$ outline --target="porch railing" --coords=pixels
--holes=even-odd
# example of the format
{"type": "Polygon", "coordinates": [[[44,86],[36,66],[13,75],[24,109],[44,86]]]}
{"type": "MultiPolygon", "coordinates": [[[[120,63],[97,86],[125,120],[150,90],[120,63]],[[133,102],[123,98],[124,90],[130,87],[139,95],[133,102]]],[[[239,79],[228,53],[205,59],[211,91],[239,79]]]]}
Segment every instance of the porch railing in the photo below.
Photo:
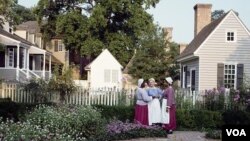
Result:
{"type": "MultiPolygon", "coordinates": [[[[42,71],[38,70],[31,70],[31,72],[32,72],[41,78],[43,78],[43,71],[41,70],[42,71]]],[[[45,80],[48,80],[50,76],[50,72],[49,71],[45,71],[45,80]]]]}
{"type": "Polygon", "coordinates": [[[17,72],[17,69],[15,68],[4,68],[0,67],[0,79],[11,80],[17,80],[17,74],[16,76],[17,72]]]}

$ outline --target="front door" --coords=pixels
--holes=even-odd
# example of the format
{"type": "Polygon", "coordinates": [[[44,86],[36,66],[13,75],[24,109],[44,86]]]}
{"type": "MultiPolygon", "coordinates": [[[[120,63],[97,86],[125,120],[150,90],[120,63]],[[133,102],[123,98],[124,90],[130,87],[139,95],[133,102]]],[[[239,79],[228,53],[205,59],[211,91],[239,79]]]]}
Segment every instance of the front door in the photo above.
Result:
{"type": "Polygon", "coordinates": [[[8,60],[7,65],[8,67],[12,67],[13,69],[14,65],[14,58],[15,60],[14,55],[14,48],[8,48],[8,60]]]}

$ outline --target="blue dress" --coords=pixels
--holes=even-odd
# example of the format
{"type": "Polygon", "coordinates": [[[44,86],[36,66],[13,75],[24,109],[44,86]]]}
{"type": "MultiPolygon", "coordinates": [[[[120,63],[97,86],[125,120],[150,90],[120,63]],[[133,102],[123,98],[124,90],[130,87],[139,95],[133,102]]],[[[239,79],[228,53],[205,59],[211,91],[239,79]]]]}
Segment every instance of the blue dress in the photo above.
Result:
{"type": "Polygon", "coordinates": [[[161,89],[155,87],[153,88],[148,88],[147,91],[149,96],[162,96],[163,92],[161,89]]]}

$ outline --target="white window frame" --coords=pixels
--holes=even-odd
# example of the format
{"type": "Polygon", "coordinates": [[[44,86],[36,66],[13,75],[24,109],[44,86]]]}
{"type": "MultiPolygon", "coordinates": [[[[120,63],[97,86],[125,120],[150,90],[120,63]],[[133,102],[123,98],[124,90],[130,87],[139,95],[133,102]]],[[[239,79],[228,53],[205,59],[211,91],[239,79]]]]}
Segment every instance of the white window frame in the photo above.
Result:
{"type": "Polygon", "coordinates": [[[118,74],[119,76],[119,71],[114,69],[112,71],[112,76],[111,74],[112,79],[112,83],[118,83],[118,78],[119,78],[118,74]]]}
{"type": "Polygon", "coordinates": [[[230,43],[233,42],[237,42],[237,31],[235,30],[226,30],[225,35],[225,41],[230,43]],[[234,40],[233,41],[229,40],[228,39],[228,33],[234,33],[234,37],[233,35],[234,40]]]}
{"type": "MultiPolygon", "coordinates": [[[[237,81],[237,63],[232,63],[226,62],[228,63],[224,63],[224,74],[223,78],[224,76],[224,87],[225,85],[225,74],[226,76],[225,69],[226,67],[225,66],[228,65],[234,65],[235,66],[235,70],[234,77],[235,75],[234,80],[234,89],[236,89],[237,81]]],[[[232,70],[232,69],[231,68],[231,70],[232,70]]],[[[229,75],[230,75],[230,74],[229,73],[229,75]]],[[[232,75],[232,74],[231,73],[231,75],[232,75]]],[[[225,86],[225,88],[226,88],[226,87],[225,86]]]]}
{"type": "Polygon", "coordinates": [[[111,81],[111,70],[109,69],[104,69],[104,82],[106,83],[110,83],[111,81]]]}
{"type": "Polygon", "coordinates": [[[8,56],[7,54],[8,57],[7,66],[11,68],[14,68],[14,62],[15,56],[15,52],[14,48],[9,48],[8,49],[8,56]],[[12,58],[9,57],[12,56],[12,58]],[[12,51],[10,50],[12,49],[12,51]],[[9,64],[11,63],[11,65],[9,64]],[[13,62],[11,62],[11,61],[12,61],[13,62]]]}
{"type": "Polygon", "coordinates": [[[119,83],[119,70],[117,69],[104,69],[104,82],[107,83],[119,83]]]}
{"type": "Polygon", "coordinates": [[[58,47],[58,52],[64,51],[64,46],[62,40],[58,40],[58,44],[57,49],[58,47]]]}
{"type": "Polygon", "coordinates": [[[185,76],[187,72],[184,72],[184,68],[188,65],[183,65],[182,68],[183,68],[182,71],[183,69],[182,76],[182,88],[186,88],[185,85],[185,76]]]}

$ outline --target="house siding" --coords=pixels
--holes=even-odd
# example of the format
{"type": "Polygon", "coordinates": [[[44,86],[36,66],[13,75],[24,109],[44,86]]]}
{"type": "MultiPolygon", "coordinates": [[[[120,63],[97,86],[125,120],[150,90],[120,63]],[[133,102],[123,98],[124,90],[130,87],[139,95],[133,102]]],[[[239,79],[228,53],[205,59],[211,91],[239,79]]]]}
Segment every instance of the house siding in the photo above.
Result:
{"type": "MultiPolygon", "coordinates": [[[[122,77],[122,73],[120,64],[117,61],[112,55],[107,52],[109,51],[105,51],[100,55],[90,64],[91,68],[90,73],[90,78],[88,78],[89,83],[90,81],[91,88],[101,88],[105,87],[114,88],[112,87],[121,88],[122,86],[122,81],[121,83],[122,77]],[[113,69],[118,71],[118,81],[116,82],[112,82],[112,77],[110,78],[111,80],[111,82],[105,82],[105,75],[104,71],[107,70],[111,70],[111,73],[113,69]]],[[[110,74],[112,75],[112,73],[110,74]]]]}
{"type": "Polygon", "coordinates": [[[187,62],[182,62],[181,66],[182,65],[183,66],[187,66],[187,70],[189,73],[189,77],[187,77],[187,83],[189,89],[190,87],[190,78],[191,80],[190,76],[192,75],[190,75],[191,71],[189,70],[194,69],[195,69],[195,90],[198,90],[199,88],[199,59],[193,59],[195,60],[185,61],[187,62]]]}
{"type": "Polygon", "coordinates": [[[231,11],[229,14],[215,30],[207,39],[199,49],[197,53],[200,59],[199,63],[200,69],[200,90],[216,88],[217,86],[217,64],[220,63],[225,63],[229,62],[237,64],[244,64],[244,74],[248,77],[250,77],[250,53],[249,55],[250,49],[250,37],[249,35],[237,18],[231,11]],[[227,31],[230,30],[236,31],[236,37],[237,41],[235,42],[226,42],[226,31],[227,31]]]}

